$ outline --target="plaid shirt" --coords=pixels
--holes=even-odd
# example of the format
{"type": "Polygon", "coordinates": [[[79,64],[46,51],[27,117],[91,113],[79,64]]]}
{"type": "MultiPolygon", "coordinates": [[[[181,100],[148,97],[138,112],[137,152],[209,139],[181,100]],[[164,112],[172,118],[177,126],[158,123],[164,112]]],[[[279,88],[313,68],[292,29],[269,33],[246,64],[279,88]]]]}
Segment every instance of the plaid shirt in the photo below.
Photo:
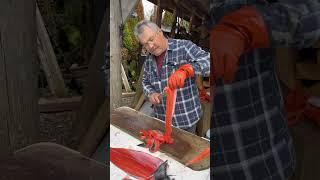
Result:
{"type": "MultiPolygon", "coordinates": [[[[150,55],[146,58],[144,65],[144,71],[142,83],[145,96],[147,97],[154,92],[161,93],[167,85],[167,82],[170,75],[182,65],[188,63],[192,65],[196,75],[209,76],[210,72],[210,55],[190,41],[186,40],[172,39],[168,39],[168,48],[165,56],[164,61],[158,76],[157,67],[154,56],[150,55]]],[[[201,106],[195,81],[195,78],[187,78],[185,81],[185,86],[177,90],[177,96],[174,114],[172,122],[174,126],[185,129],[195,124],[200,118],[202,114],[201,106]]],[[[165,120],[166,104],[166,99],[162,98],[160,104],[152,106],[156,117],[162,120],[165,120]]]]}
{"type": "MultiPolygon", "coordinates": [[[[239,60],[239,68],[234,83],[227,85],[220,80],[216,82],[216,92],[213,105],[213,110],[211,128],[211,173],[214,180],[248,180],[279,179],[287,179],[293,174],[295,166],[295,153],[291,136],[288,127],[280,87],[274,66],[275,54],[275,49],[256,49],[248,53],[241,56],[239,60]]],[[[285,1],[279,0],[279,2],[271,4],[255,4],[258,11],[263,17],[267,25],[269,32],[271,43],[273,47],[306,47],[310,46],[320,39],[320,4],[319,0],[289,0],[285,1]]],[[[215,22],[231,9],[235,10],[244,5],[253,3],[255,1],[227,0],[219,2],[212,10],[214,13],[215,22]]],[[[211,0],[211,4],[215,3],[215,0],[211,0]]]]}

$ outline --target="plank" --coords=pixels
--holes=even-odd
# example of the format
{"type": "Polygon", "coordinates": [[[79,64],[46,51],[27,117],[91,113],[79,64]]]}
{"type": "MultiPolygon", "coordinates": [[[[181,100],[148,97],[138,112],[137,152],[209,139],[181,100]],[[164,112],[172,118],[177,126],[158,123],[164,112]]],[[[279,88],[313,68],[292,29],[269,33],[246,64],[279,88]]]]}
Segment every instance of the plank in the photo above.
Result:
{"type": "Polygon", "coordinates": [[[82,155],[78,152],[63,146],[57,144],[51,143],[38,143],[26,147],[15,152],[14,157],[25,162],[29,162],[28,166],[30,166],[37,169],[38,171],[47,167],[48,169],[46,173],[48,175],[47,178],[51,180],[50,175],[60,174],[60,178],[65,179],[77,179],[82,180],[86,179],[95,180],[107,179],[109,171],[106,165],[97,162],[92,159],[86,157],[82,155]]]}
{"type": "Polygon", "coordinates": [[[38,101],[38,90],[37,85],[38,81],[37,70],[36,68],[38,63],[36,60],[36,34],[35,3],[30,3],[30,1],[25,1],[13,0],[11,1],[0,1],[0,60],[0,119],[0,158],[6,157],[15,150],[33,143],[38,140],[39,136],[39,117],[37,101],[38,101]]]}
{"type": "Polygon", "coordinates": [[[37,48],[38,56],[46,76],[47,81],[50,89],[52,93],[58,97],[63,97],[67,96],[68,93],[63,79],[61,71],[57,62],[57,60],[48,34],[46,29],[41,15],[38,6],[36,6],[36,10],[37,30],[37,48]]]}
{"type": "Polygon", "coordinates": [[[52,112],[56,112],[71,111],[76,110],[80,107],[82,98],[81,96],[76,96],[78,97],[64,98],[49,98],[51,99],[45,98],[40,98],[38,102],[39,108],[39,112],[44,113],[52,112]]]}
{"type": "Polygon", "coordinates": [[[139,111],[144,102],[144,94],[142,93],[137,103],[134,107],[134,109],[138,111],[138,109],[139,111]]]}
{"type": "MultiPolygon", "coordinates": [[[[172,136],[174,140],[174,144],[165,144],[161,145],[160,150],[169,156],[180,162],[184,164],[189,160],[194,157],[200,152],[206,148],[210,147],[209,141],[199,137],[193,134],[177,128],[173,127],[172,130],[172,136]]],[[[134,137],[140,140],[140,135],[139,133],[142,128],[147,130],[152,129],[156,129],[164,132],[165,129],[164,122],[141,113],[128,107],[121,107],[114,110],[111,114],[111,124],[119,128],[134,137]]],[[[209,156],[198,164],[193,164],[190,168],[197,171],[202,170],[209,168],[210,162],[209,156]]]]}
{"type": "Polygon", "coordinates": [[[121,50],[120,52],[121,47],[120,38],[121,38],[120,33],[120,28],[122,19],[121,18],[121,12],[120,1],[118,0],[110,0],[110,43],[110,56],[110,101],[111,107],[110,105],[111,110],[121,106],[121,98],[122,88],[121,79],[121,50]]]}
{"type": "Polygon", "coordinates": [[[121,62],[121,75],[122,81],[124,85],[126,92],[131,92],[132,90],[128,81],[124,68],[121,62]]]}
{"type": "Polygon", "coordinates": [[[105,99],[105,101],[101,106],[90,127],[81,142],[78,150],[84,155],[90,157],[91,157],[97,148],[102,139],[105,135],[109,128],[110,121],[109,114],[109,99],[105,99]]]}
{"type": "Polygon", "coordinates": [[[98,34],[93,54],[90,61],[88,68],[88,75],[86,78],[87,83],[84,89],[84,93],[82,97],[82,102],[78,112],[77,113],[77,121],[72,132],[73,138],[72,136],[72,141],[74,146],[78,147],[80,141],[84,136],[98,111],[100,106],[104,103],[105,97],[105,79],[106,74],[99,69],[105,64],[105,60],[104,54],[106,50],[106,42],[108,29],[107,24],[108,17],[108,13],[106,13],[101,24],[100,30],[98,34]]]}

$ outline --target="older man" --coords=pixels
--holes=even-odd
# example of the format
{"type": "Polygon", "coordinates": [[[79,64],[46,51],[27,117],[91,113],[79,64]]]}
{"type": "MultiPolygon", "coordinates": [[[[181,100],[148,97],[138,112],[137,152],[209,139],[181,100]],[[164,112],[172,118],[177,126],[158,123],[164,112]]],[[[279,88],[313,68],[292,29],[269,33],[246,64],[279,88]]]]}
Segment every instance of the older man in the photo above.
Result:
{"type": "Polygon", "coordinates": [[[195,81],[195,76],[201,75],[204,76],[209,76],[210,72],[210,58],[209,54],[193,43],[191,41],[187,40],[174,39],[166,38],[160,28],[154,23],[146,20],[138,23],[135,28],[135,35],[143,47],[150,53],[145,61],[144,66],[143,82],[142,82],[144,94],[153,105],[154,112],[156,117],[162,120],[165,120],[166,104],[166,99],[161,95],[165,87],[168,86],[172,89],[177,88],[177,93],[176,104],[173,119],[173,125],[184,130],[194,133],[196,129],[196,123],[200,120],[202,113],[198,92],[195,81]]]}

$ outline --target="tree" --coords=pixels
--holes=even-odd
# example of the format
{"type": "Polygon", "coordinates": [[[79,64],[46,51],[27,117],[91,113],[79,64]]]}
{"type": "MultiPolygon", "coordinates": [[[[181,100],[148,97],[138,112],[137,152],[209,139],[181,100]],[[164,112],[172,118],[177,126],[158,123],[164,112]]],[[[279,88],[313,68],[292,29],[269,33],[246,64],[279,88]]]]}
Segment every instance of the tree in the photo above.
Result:
{"type": "Polygon", "coordinates": [[[142,1],[143,0],[139,0],[138,4],[137,5],[136,11],[139,22],[140,21],[145,19],[144,14],[144,9],[142,1]]]}
{"type": "Polygon", "coordinates": [[[165,10],[164,15],[164,17],[162,19],[162,25],[167,26],[172,26],[172,24],[174,21],[175,20],[174,17],[173,13],[168,12],[170,11],[165,10]]]}

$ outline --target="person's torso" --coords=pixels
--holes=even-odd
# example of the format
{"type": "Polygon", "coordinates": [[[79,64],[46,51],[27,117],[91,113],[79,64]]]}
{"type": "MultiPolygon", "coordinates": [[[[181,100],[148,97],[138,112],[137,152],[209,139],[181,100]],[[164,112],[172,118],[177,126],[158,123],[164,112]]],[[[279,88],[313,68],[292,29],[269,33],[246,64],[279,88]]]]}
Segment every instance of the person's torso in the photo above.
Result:
{"type": "Polygon", "coordinates": [[[274,49],[257,49],[242,56],[239,61],[239,66],[234,83],[225,86],[222,81],[218,80],[216,85],[212,118],[211,123],[211,140],[212,146],[211,163],[214,171],[214,175],[226,179],[273,179],[271,175],[275,175],[274,179],[286,179],[290,174],[294,166],[294,151],[286,120],[280,86],[275,71],[274,63],[275,53],[274,49]]]}
{"type": "MultiPolygon", "coordinates": [[[[163,92],[168,83],[168,79],[172,73],[176,71],[182,65],[188,63],[188,58],[186,54],[186,50],[183,43],[184,41],[176,39],[169,39],[168,43],[170,47],[167,51],[160,72],[157,72],[157,65],[154,56],[149,55],[146,60],[145,66],[147,66],[148,73],[147,74],[147,78],[153,87],[156,92],[161,93],[163,92]]],[[[177,97],[175,106],[175,110],[173,118],[173,125],[179,127],[184,128],[189,127],[199,120],[202,112],[197,88],[195,82],[195,78],[186,78],[184,87],[177,89],[177,97]]],[[[166,98],[162,98],[160,104],[154,106],[155,116],[163,121],[165,119],[166,105],[166,98]]]]}

